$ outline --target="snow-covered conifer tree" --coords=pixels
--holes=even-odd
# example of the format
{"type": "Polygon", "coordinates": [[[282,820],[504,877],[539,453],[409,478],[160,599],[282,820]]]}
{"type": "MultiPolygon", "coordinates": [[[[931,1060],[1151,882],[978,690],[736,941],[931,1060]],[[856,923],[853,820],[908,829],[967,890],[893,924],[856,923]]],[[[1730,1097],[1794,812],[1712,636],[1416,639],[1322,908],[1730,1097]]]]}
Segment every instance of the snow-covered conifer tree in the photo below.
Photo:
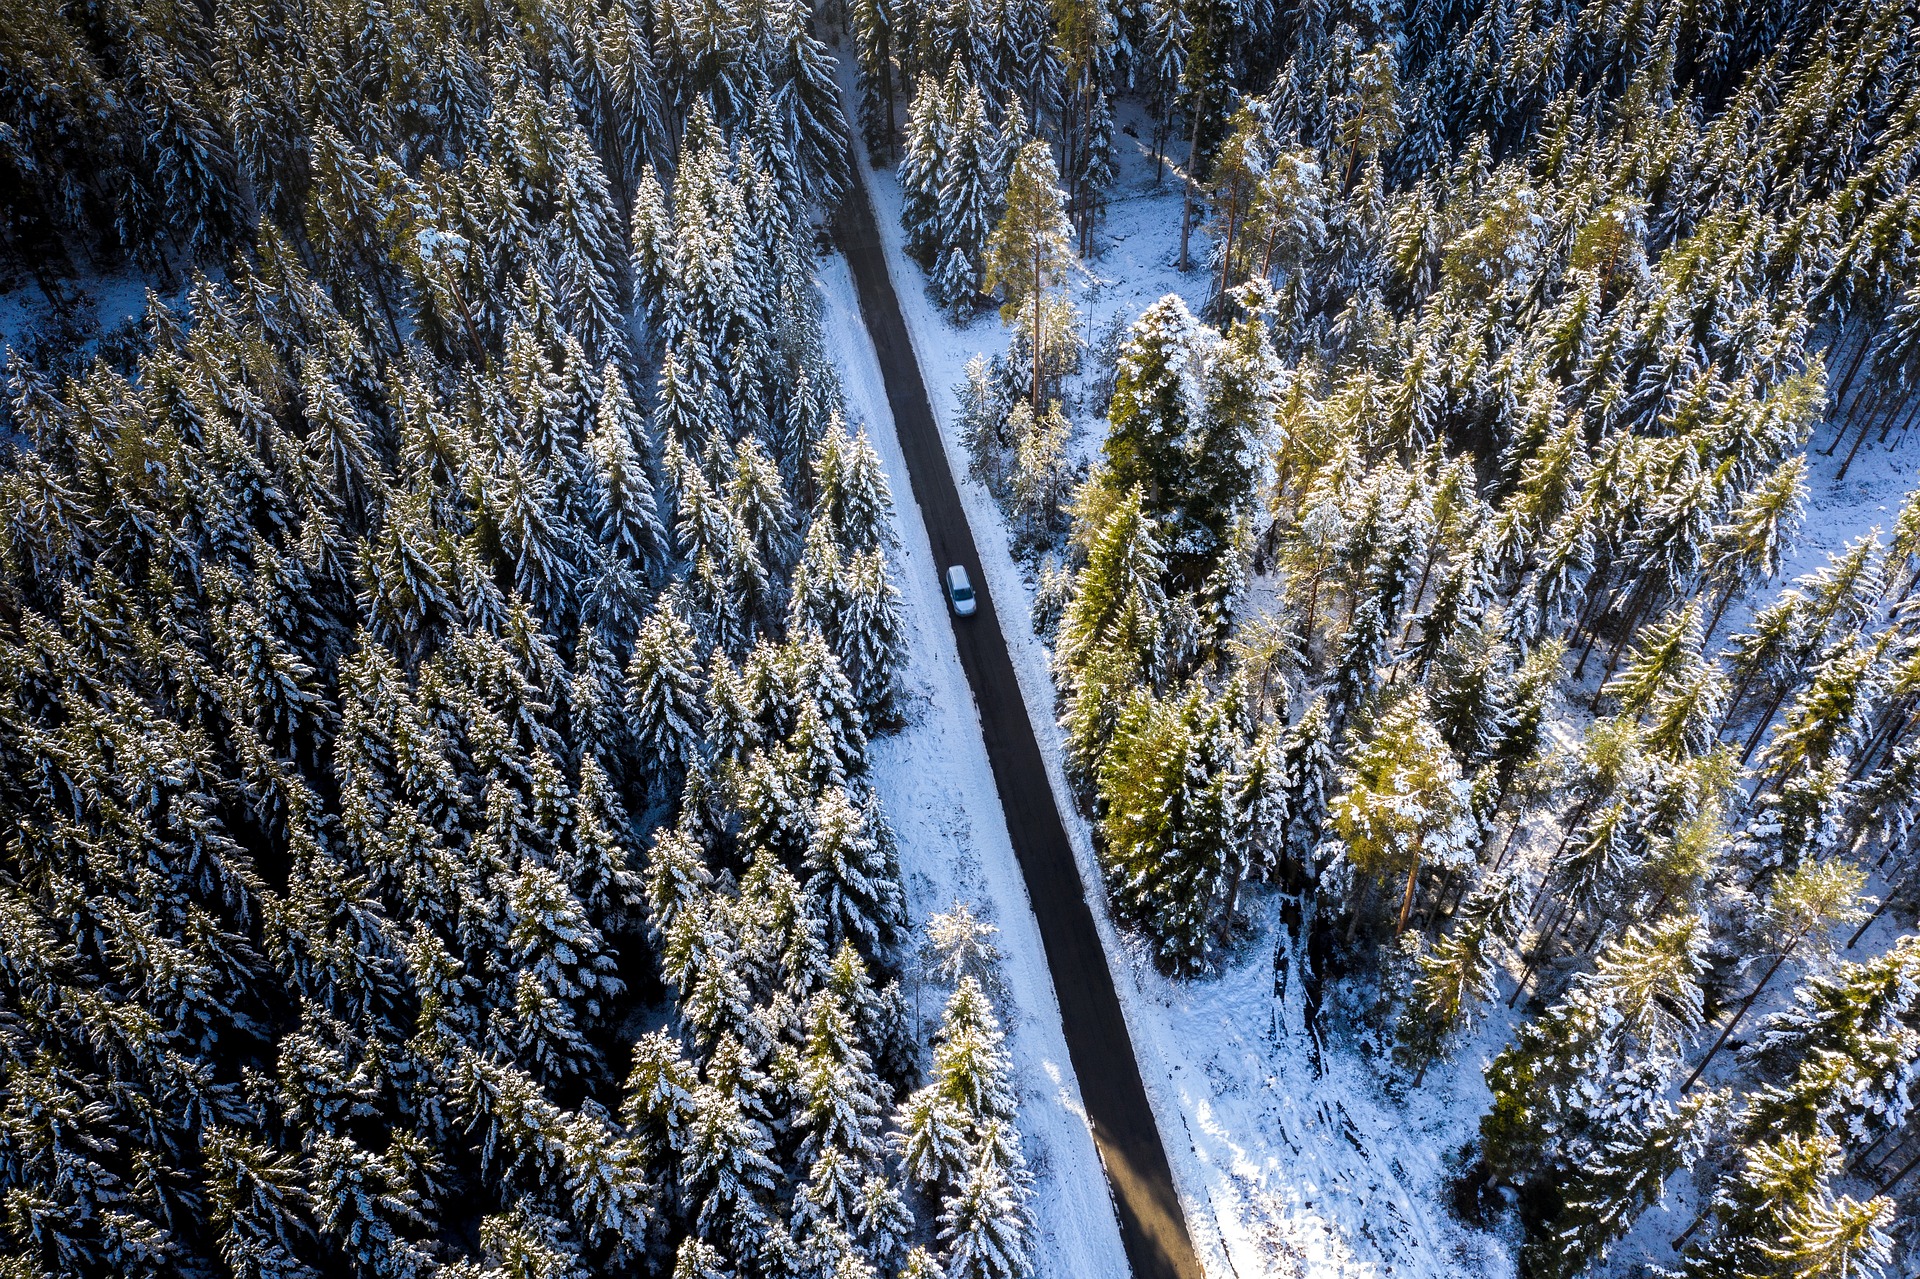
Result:
{"type": "Polygon", "coordinates": [[[938,229],[936,237],[936,290],[943,301],[957,311],[970,304],[978,289],[982,259],[998,210],[998,192],[991,167],[997,143],[978,84],[963,81],[957,110],[946,132],[938,177],[938,229]]]}

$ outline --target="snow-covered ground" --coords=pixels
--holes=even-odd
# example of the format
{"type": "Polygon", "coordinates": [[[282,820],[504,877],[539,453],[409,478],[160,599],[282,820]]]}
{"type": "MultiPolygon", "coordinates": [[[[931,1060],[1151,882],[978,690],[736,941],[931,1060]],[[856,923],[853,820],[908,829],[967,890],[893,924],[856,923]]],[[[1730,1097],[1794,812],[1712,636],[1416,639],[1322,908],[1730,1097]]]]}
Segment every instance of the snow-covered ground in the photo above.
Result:
{"type": "MultiPolygon", "coordinates": [[[[43,338],[58,349],[72,348],[89,357],[97,348],[101,339],[138,322],[147,310],[147,290],[153,285],[148,273],[129,268],[109,273],[88,273],[61,282],[68,295],[64,307],[55,307],[27,273],[0,275],[0,349],[28,350],[43,338]]],[[[171,306],[179,307],[185,295],[182,288],[163,299],[171,306]]]]}
{"type": "MultiPolygon", "coordinates": [[[[917,928],[959,900],[998,927],[1005,988],[1002,1004],[1020,1095],[1020,1121],[1036,1176],[1034,1262],[1039,1276],[1109,1276],[1127,1273],[1119,1230],[1066,1049],[1054,987],[991,773],[972,695],[961,668],[929,542],[913,498],[875,355],[859,313],[851,275],[837,255],[821,263],[826,343],[837,359],[852,424],[865,426],[886,468],[898,509],[900,553],[896,571],[907,618],[907,728],[875,742],[871,753],[880,797],[897,836],[912,919],[917,928]]],[[[929,982],[923,991],[908,986],[922,1020],[920,1039],[931,1039],[946,992],[929,982]]]]}
{"type": "MultiPolygon", "coordinates": [[[[1507,1243],[1462,1224],[1447,1207],[1447,1157],[1473,1136],[1487,1102],[1481,1069],[1507,1038],[1514,1018],[1497,1002],[1488,1023],[1407,1097],[1390,1097],[1373,1065],[1351,1050],[1332,1043],[1318,1068],[1310,1058],[1293,987],[1290,1000],[1275,1000],[1272,945],[1282,934],[1272,902],[1257,906],[1258,932],[1218,976],[1202,981],[1169,981],[1108,915],[1090,834],[1065,785],[1046,650],[1010,606],[1001,613],[1009,647],[1101,932],[1196,1246],[1211,1276],[1502,1276],[1514,1271],[1507,1243]]],[[[989,492],[970,479],[957,425],[959,387],[969,358],[1005,350],[1007,335],[990,311],[956,325],[932,303],[919,268],[904,254],[894,171],[869,167],[862,155],[897,291],[992,592],[1000,600],[1032,599],[1032,576],[1013,554],[1006,525],[989,492]]],[[[1129,322],[1161,295],[1178,292],[1196,311],[1209,290],[1205,270],[1177,270],[1180,197],[1171,173],[1156,188],[1143,121],[1134,121],[1140,139],[1122,133],[1120,179],[1092,261],[1072,290],[1091,337],[1117,316],[1129,322]]],[[[1782,579],[1808,572],[1871,527],[1889,528],[1904,495],[1919,482],[1920,445],[1865,446],[1843,485],[1834,483],[1840,459],[1821,457],[1827,436],[1815,440],[1808,519],[1782,579]]],[[[1616,1274],[1654,1255],[1693,1215],[1691,1187],[1675,1182],[1667,1209],[1650,1212],[1615,1257],[1616,1274]]],[[[1098,451],[1102,422],[1081,422],[1075,454],[1088,460],[1098,451]]],[[[1043,963],[1033,940],[1005,939],[1012,956],[1031,944],[1031,963],[1043,963]]],[[[1722,636],[1745,620],[1749,605],[1731,609],[1722,636]]],[[[1862,944],[1862,952],[1894,928],[1884,919],[1862,944]]],[[[1205,250],[1198,230],[1191,249],[1197,261],[1205,250]]],[[[933,656],[952,663],[950,646],[933,656]]]]}
{"type": "MultiPolygon", "coordinates": [[[[1007,607],[1006,638],[1107,952],[1196,1247],[1209,1276],[1502,1275],[1512,1270],[1499,1243],[1462,1228],[1445,1208],[1442,1156],[1470,1136],[1484,1098],[1477,1069],[1433,1072],[1416,1108],[1385,1101],[1363,1064],[1332,1053],[1320,1075],[1306,1056],[1297,1007],[1281,1009],[1277,1036],[1271,953],[1277,912],[1264,905],[1261,931],[1217,978],[1194,982],[1169,981],[1109,918],[1089,830],[1071,801],[1064,779],[1045,647],[1007,607]]],[[[955,393],[971,355],[1005,350],[1006,336],[991,312],[956,327],[930,302],[919,270],[901,250],[898,186],[890,170],[868,171],[889,265],[994,598],[1030,601],[1033,582],[1012,554],[1007,528],[990,494],[966,477],[955,393]]],[[[1205,275],[1176,270],[1179,193],[1171,174],[1156,191],[1145,147],[1123,153],[1121,181],[1100,237],[1100,255],[1073,290],[1094,334],[1116,313],[1129,321],[1160,295],[1179,291],[1196,309],[1206,290],[1205,275]]],[[[823,272],[829,297],[829,338],[846,366],[871,358],[864,333],[844,338],[839,313],[853,314],[843,269],[823,272]]],[[[973,821],[988,878],[1004,876],[1024,911],[1016,864],[1002,832],[973,821]]],[[[1004,912],[998,917],[1011,964],[1045,973],[1039,938],[1028,918],[1017,931],[1004,912]]],[[[939,663],[958,698],[967,696],[957,657],[942,627],[931,650],[915,648],[916,673],[939,663]]],[[[903,578],[938,609],[937,584],[910,547],[903,578]]],[[[942,844],[913,848],[903,829],[902,852],[912,882],[942,844]]],[[[1053,1220],[1040,1203],[1041,1234],[1064,1239],[1073,1234],[1073,1219],[1053,1220]]],[[[976,739],[970,741],[986,803],[993,804],[992,783],[976,739]]],[[[874,369],[867,420],[877,425],[886,409],[874,369]]],[[[1042,1264],[1040,1274],[1105,1275],[1122,1270],[1079,1265],[1056,1271],[1042,1264]]],[[[912,801],[883,789],[889,812],[906,817],[912,801]]],[[[859,372],[848,368],[848,399],[860,405],[859,372]]],[[[1083,457],[1098,449],[1091,428],[1076,442],[1083,457]]],[[[910,502],[904,479],[896,478],[896,497],[910,502]]],[[[895,445],[874,429],[884,457],[895,445]]]]}

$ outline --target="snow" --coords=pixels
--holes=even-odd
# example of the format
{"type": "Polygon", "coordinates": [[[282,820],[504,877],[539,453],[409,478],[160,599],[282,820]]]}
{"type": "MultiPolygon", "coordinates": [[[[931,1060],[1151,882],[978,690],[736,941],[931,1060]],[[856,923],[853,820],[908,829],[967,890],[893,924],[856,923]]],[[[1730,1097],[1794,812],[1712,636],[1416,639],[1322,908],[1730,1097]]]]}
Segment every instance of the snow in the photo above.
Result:
{"type": "MultiPolygon", "coordinates": [[[[1088,828],[1066,787],[1046,649],[1028,628],[1008,622],[1006,639],[1110,963],[1195,1246],[1208,1275],[1217,1277],[1503,1275],[1512,1269],[1500,1242],[1461,1226],[1446,1209],[1443,1155],[1468,1139],[1486,1102],[1476,1053],[1463,1049],[1456,1070],[1434,1069],[1414,1105],[1388,1101],[1365,1062],[1332,1051],[1319,1074],[1309,1058],[1297,1004],[1274,1007],[1272,946],[1280,931],[1272,902],[1256,904],[1262,927],[1218,977],[1181,983],[1160,975],[1140,945],[1112,924],[1088,828]]],[[[1006,334],[990,312],[957,327],[940,314],[902,244],[899,188],[892,171],[872,171],[859,146],[891,272],[993,595],[1002,600],[1032,599],[1033,580],[1013,555],[1007,527],[990,494],[970,478],[957,424],[957,388],[972,355],[1005,350],[1006,334]]],[[[1122,156],[1119,183],[1100,237],[1101,256],[1072,288],[1092,337],[1116,314],[1128,321],[1169,291],[1182,294],[1196,310],[1207,292],[1206,273],[1176,270],[1180,198],[1171,173],[1156,192],[1144,147],[1122,156]]],[[[955,652],[940,625],[931,652],[915,640],[915,679],[940,679],[961,700],[968,697],[955,652]]],[[[828,273],[830,347],[855,364],[869,359],[864,330],[849,336],[840,320],[846,286],[843,269],[828,273]]],[[[904,574],[917,625],[941,605],[922,539],[904,574]]],[[[1000,940],[1016,970],[1045,971],[1039,938],[1024,916],[1000,940]]],[[[985,837],[975,822],[985,876],[1018,883],[1018,871],[999,827],[985,837]]],[[[924,853],[903,831],[903,853],[917,912],[926,896],[924,853]]],[[[875,371],[849,378],[849,396],[858,406],[857,383],[869,379],[867,421],[878,424],[884,403],[875,371]]],[[[897,821],[914,818],[914,801],[884,788],[907,780],[889,773],[881,791],[897,821]]],[[[1078,1233],[1043,1202],[1035,1207],[1045,1235],[1061,1240],[1078,1233]]],[[[969,725],[981,796],[994,807],[991,778],[969,725]]],[[[1103,1275],[1125,1271],[1082,1264],[1056,1270],[1042,1263],[1039,1274],[1103,1275]]],[[[898,476],[898,448],[876,428],[876,444],[898,476]]],[[[1082,431],[1077,443],[1084,458],[1099,447],[1094,431],[1082,431]]],[[[1474,1043],[1496,1051],[1503,1021],[1474,1043]]],[[[921,767],[921,786],[949,770],[921,767]]]]}
{"type": "MultiPolygon", "coordinates": [[[[916,508],[873,348],[861,320],[848,266],[838,255],[820,263],[826,346],[836,356],[852,424],[864,425],[886,469],[896,503],[900,553],[895,569],[907,621],[906,729],[875,741],[869,753],[879,795],[896,833],[911,917],[917,926],[960,900],[1000,929],[996,942],[1005,954],[1001,1005],[1020,1098],[1019,1121],[1035,1178],[1033,1258],[1038,1276],[1118,1276],[1128,1271],[1118,1227],[1067,1052],[1052,978],[1000,806],[972,698],[955,648],[937,567],[916,508]]],[[[931,1040],[947,991],[929,978],[908,981],[922,1043],[931,1040]]]]}
{"type": "Polygon", "coordinates": [[[55,349],[73,348],[82,359],[97,352],[100,339],[145,315],[147,289],[154,288],[169,304],[178,308],[184,297],[184,286],[168,294],[149,273],[131,268],[105,273],[84,272],[60,280],[60,291],[66,294],[63,308],[52,305],[36,283],[27,274],[15,273],[0,277],[0,348],[32,349],[44,334],[55,349]]]}
{"type": "MultiPolygon", "coordinates": [[[[1509,1037],[1518,1016],[1496,1000],[1480,1030],[1406,1095],[1389,1095],[1380,1072],[1359,1050],[1332,1043],[1316,1066],[1301,1020],[1297,983],[1276,1003],[1272,947],[1284,935],[1272,900],[1253,903],[1257,932],[1213,979],[1175,982],[1157,972],[1141,944],[1111,923],[1088,828],[1065,784],[1046,647],[1026,628],[1007,620],[1009,648],[1109,958],[1196,1247],[1209,1276],[1500,1276],[1513,1272],[1510,1242],[1464,1225],[1449,1210],[1446,1159],[1472,1137],[1489,1101],[1481,1070],[1509,1037]]],[[[1031,599],[1034,582],[1012,551],[1007,525],[991,495],[969,477],[958,429],[958,388],[970,357],[1004,351],[1008,335],[990,312],[956,325],[934,305],[920,269],[904,254],[898,181],[890,170],[873,170],[859,147],[894,282],[980,553],[988,588],[998,599],[1031,599]]],[[[1122,133],[1120,176],[1090,269],[1071,286],[1090,344],[1115,316],[1128,323],[1161,295],[1178,293],[1197,311],[1209,291],[1207,273],[1176,269],[1181,198],[1171,172],[1156,190],[1146,147],[1122,133]]],[[[1808,514],[1779,580],[1731,607],[1717,638],[1729,636],[1781,586],[1875,527],[1888,530],[1906,493],[1920,483],[1920,444],[1864,445],[1843,483],[1834,481],[1842,458],[1820,456],[1832,435],[1824,428],[1811,447],[1808,514]]],[[[1666,1254],[1665,1243],[1694,1216],[1695,1189],[1681,1176],[1617,1251],[1609,1269],[1618,1274],[1666,1254]]],[[[1884,917],[1847,959],[1875,954],[1904,929],[1884,917]]],[[[1074,455],[1088,461],[1098,452],[1101,424],[1081,416],[1074,455]]],[[[1795,982],[1781,979],[1766,1003],[1787,999],[1795,982]]],[[[1031,943],[1009,936],[1006,949],[1018,960],[1031,943]]],[[[1206,244],[1197,231],[1191,248],[1197,260],[1206,244]]],[[[931,655],[950,664],[950,648],[931,655]]]]}

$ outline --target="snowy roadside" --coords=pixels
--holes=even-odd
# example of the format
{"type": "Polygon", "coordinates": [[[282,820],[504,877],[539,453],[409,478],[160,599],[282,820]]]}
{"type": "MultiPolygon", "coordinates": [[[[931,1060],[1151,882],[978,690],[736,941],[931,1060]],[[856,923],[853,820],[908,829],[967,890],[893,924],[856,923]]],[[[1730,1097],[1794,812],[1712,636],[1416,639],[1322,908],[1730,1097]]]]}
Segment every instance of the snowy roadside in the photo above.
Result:
{"type": "MultiPolygon", "coordinates": [[[[1496,1002],[1484,1027],[1402,1101],[1384,1097],[1376,1071],[1350,1051],[1329,1051],[1322,1076],[1306,1060],[1295,1008],[1275,1009],[1269,960],[1276,923],[1271,905],[1260,908],[1261,932],[1217,978],[1198,982],[1170,982],[1108,917],[1089,831],[1064,784],[1047,650],[1026,627],[1008,619],[1008,644],[1102,935],[1195,1242],[1210,1275],[1496,1275],[1512,1272],[1507,1246],[1460,1223],[1447,1208],[1447,1156],[1473,1136],[1488,1101],[1481,1070],[1510,1034],[1513,1015],[1496,1002]]],[[[1012,601],[1031,599],[1033,581],[1012,553],[1006,522],[990,494],[967,476],[955,391],[972,354],[1004,351],[1006,335],[990,314],[956,326],[933,305],[919,268],[905,256],[896,176],[885,170],[869,174],[888,262],[989,580],[1006,619],[1019,617],[1012,601]]],[[[1179,202],[1171,183],[1154,192],[1145,162],[1123,163],[1121,189],[1101,236],[1102,255],[1073,292],[1095,334],[1115,315],[1130,322],[1152,299],[1176,291],[1197,308],[1208,286],[1204,273],[1175,270],[1179,202]]],[[[1779,579],[1730,609],[1719,638],[1744,625],[1752,607],[1876,526],[1885,532],[1916,480],[1913,444],[1894,450],[1868,443],[1841,484],[1834,481],[1841,458],[1820,456],[1829,441],[1825,431],[1810,450],[1808,517],[1779,579]]],[[[1664,1241],[1694,1213],[1694,1188],[1681,1177],[1618,1250],[1616,1272],[1662,1256],[1664,1241]]],[[[1899,929],[1883,919],[1850,958],[1876,953],[1899,929]]],[[[1092,423],[1075,439],[1075,456],[1090,459],[1099,449],[1101,423],[1092,423]]],[[[1789,980],[1767,1002],[1786,998],[1789,980]]]]}
{"type": "MultiPolygon", "coordinates": [[[[998,927],[1006,990],[1003,1009],[1020,1097],[1020,1121],[1035,1179],[1033,1259],[1037,1276],[1118,1276],[1128,1271],[1118,1226],[1069,1060],[1052,979],[1000,806],[971,694],[959,661],[927,535],[916,508],[873,348],[860,317],[853,282],[844,259],[834,255],[819,264],[826,342],[838,365],[853,427],[864,425],[887,471],[899,514],[900,556],[896,572],[907,623],[907,728],[873,743],[870,756],[881,800],[897,835],[911,918],[917,927],[959,899],[998,927]]],[[[909,977],[908,994],[916,1008],[923,1043],[937,1022],[945,991],[930,984],[921,992],[909,977]]]]}
{"type": "MultiPolygon", "coordinates": [[[[958,437],[956,388],[972,355],[1005,350],[1005,333],[990,313],[956,327],[932,304],[919,269],[904,253],[896,175],[871,169],[860,153],[895,286],[992,593],[1000,606],[1007,643],[1109,961],[1197,1252],[1210,1276],[1248,1279],[1264,1276],[1501,1275],[1512,1268],[1499,1242],[1464,1229],[1445,1208],[1443,1154],[1469,1137],[1484,1103],[1477,1054],[1462,1052],[1459,1071],[1433,1071],[1414,1108],[1384,1102],[1363,1063],[1330,1053],[1324,1075],[1315,1074],[1298,1033],[1275,1038],[1271,958],[1275,911],[1263,907],[1260,933],[1222,974],[1205,982],[1170,982],[1110,919],[1091,836],[1065,782],[1046,648],[1022,621],[1033,592],[1029,575],[1013,554],[1006,522],[985,487],[967,478],[968,460],[958,437]]],[[[1155,192],[1147,163],[1130,158],[1102,238],[1103,255],[1074,291],[1096,334],[1113,314],[1130,321],[1165,292],[1180,292],[1197,306],[1206,287],[1205,275],[1173,267],[1180,202],[1171,180],[1155,192]]],[[[1098,450],[1097,430],[1075,440],[1081,457],[1098,450]]]]}

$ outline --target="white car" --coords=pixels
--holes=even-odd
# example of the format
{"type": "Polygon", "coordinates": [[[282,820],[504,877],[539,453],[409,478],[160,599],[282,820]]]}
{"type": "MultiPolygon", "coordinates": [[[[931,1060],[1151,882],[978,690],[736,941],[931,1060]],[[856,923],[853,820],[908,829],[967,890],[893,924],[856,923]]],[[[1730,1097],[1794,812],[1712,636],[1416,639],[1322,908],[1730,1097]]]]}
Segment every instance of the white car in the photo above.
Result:
{"type": "Polygon", "coordinates": [[[947,568],[945,576],[947,589],[954,614],[964,617],[972,615],[976,609],[975,594],[965,567],[960,565],[954,565],[947,568]]]}

